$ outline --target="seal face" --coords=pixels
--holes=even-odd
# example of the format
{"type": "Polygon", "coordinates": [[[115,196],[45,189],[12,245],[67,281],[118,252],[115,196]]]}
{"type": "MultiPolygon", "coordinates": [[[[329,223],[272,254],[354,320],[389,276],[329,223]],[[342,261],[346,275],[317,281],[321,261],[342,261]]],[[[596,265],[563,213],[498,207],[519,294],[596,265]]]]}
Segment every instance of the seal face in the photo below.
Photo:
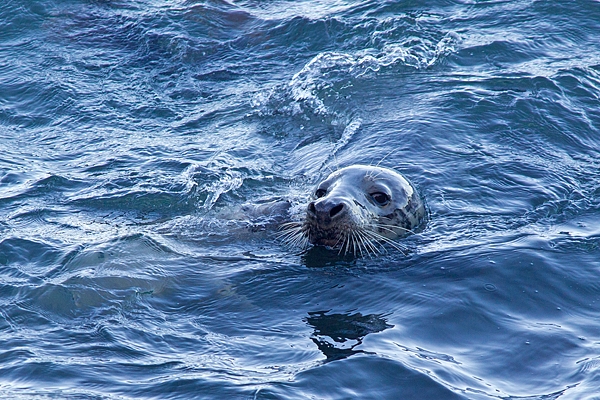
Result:
{"type": "Polygon", "coordinates": [[[401,246],[392,240],[413,232],[422,222],[425,216],[425,208],[422,200],[411,184],[400,174],[393,170],[376,166],[353,165],[334,172],[317,185],[308,204],[304,221],[296,223],[284,224],[281,236],[290,244],[304,246],[309,244],[321,245],[339,249],[339,253],[368,254],[380,252],[378,244],[387,243],[402,252],[401,246]]]}

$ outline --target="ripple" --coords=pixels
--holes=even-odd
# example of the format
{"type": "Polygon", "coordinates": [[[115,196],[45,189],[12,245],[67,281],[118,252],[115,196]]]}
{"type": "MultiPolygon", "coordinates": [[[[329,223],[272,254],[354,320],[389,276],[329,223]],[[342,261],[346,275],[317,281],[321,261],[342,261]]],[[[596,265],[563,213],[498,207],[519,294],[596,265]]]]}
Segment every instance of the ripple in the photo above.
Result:
{"type": "Polygon", "coordinates": [[[23,272],[31,273],[37,275],[33,272],[43,273],[43,268],[53,265],[63,254],[62,250],[54,244],[48,241],[40,240],[33,240],[15,237],[3,239],[0,243],[0,249],[2,256],[2,264],[11,266],[18,265],[23,268],[23,272]]]}
{"type": "Polygon", "coordinates": [[[3,8],[0,72],[0,371],[0,395],[6,397],[190,397],[200,393],[207,397],[555,398],[594,396],[597,387],[598,315],[600,308],[598,211],[600,67],[595,2],[372,2],[210,2],[166,1],[140,2],[75,0],[66,4],[8,2],[3,8]],[[412,180],[427,200],[432,217],[423,231],[402,240],[411,251],[408,256],[392,253],[372,258],[340,257],[319,247],[300,254],[290,252],[272,236],[278,218],[252,220],[243,210],[285,198],[301,213],[312,183],[331,171],[355,162],[395,167],[412,180]]]}
{"type": "Polygon", "coordinates": [[[363,356],[350,359],[343,364],[330,363],[312,368],[298,374],[294,382],[277,384],[270,388],[262,389],[259,393],[263,396],[290,396],[309,397],[315,395],[340,395],[344,397],[353,395],[353,393],[360,392],[366,387],[370,388],[369,393],[372,398],[380,397],[385,398],[417,398],[422,396],[426,398],[437,398],[458,399],[462,397],[451,390],[437,383],[426,374],[416,370],[412,370],[393,360],[371,356],[363,356]],[[398,380],[411,382],[415,385],[397,385],[398,380]],[[396,384],[392,385],[389,379],[392,375],[396,384]],[[321,378],[314,380],[317,375],[321,378]],[[375,375],[373,371],[380,371],[375,375]]]}

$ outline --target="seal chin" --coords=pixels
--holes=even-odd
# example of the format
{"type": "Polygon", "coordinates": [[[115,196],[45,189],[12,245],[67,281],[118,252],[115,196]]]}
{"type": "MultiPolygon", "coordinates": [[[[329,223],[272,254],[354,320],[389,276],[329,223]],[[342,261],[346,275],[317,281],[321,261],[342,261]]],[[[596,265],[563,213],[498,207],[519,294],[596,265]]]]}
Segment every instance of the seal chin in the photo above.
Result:
{"type": "Polygon", "coordinates": [[[332,248],[340,247],[341,242],[343,241],[339,239],[341,238],[334,239],[322,238],[316,238],[318,239],[310,240],[310,241],[313,245],[317,245],[324,246],[332,248]]]}
{"type": "Polygon", "coordinates": [[[307,218],[307,221],[312,221],[306,224],[307,228],[306,228],[308,240],[311,244],[325,246],[333,248],[339,248],[345,242],[349,232],[353,232],[358,229],[352,224],[346,223],[338,225],[333,224],[327,227],[323,227],[319,222],[313,219],[307,218]]]}

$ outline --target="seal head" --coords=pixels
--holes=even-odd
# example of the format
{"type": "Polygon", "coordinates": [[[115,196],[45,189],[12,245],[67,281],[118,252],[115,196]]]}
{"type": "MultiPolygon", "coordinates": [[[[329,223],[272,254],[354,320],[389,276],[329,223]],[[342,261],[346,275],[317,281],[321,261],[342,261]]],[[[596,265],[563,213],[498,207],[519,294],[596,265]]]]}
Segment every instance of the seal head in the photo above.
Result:
{"type": "Polygon", "coordinates": [[[316,186],[307,205],[305,220],[301,223],[284,225],[282,236],[290,243],[302,245],[312,244],[338,248],[340,252],[359,254],[379,253],[378,243],[387,243],[400,250],[400,246],[392,240],[410,233],[423,222],[425,215],[425,208],[422,200],[411,184],[400,174],[393,170],[376,166],[353,165],[334,172],[316,186]]]}

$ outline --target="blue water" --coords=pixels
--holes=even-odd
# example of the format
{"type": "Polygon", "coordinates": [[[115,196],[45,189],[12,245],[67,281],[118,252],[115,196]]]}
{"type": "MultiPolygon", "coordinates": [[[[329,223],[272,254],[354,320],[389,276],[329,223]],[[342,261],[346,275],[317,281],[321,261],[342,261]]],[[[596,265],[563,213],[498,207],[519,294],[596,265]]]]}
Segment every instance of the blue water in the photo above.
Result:
{"type": "Polygon", "coordinates": [[[600,25],[599,1],[322,1],[8,0],[0,4],[0,398],[134,399],[138,398],[377,399],[600,399],[600,25]],[[353,258],[317,247],[304,252],[279,242],[271,217],[246,219],[243,206],[286,197],[300,211],[313,184],[333,170],[356,162],[397,168],[414,183],[427,201],[430,219],[424,231],[401,240],[407,256],[393,249],[375,257],[353,258]]]}

